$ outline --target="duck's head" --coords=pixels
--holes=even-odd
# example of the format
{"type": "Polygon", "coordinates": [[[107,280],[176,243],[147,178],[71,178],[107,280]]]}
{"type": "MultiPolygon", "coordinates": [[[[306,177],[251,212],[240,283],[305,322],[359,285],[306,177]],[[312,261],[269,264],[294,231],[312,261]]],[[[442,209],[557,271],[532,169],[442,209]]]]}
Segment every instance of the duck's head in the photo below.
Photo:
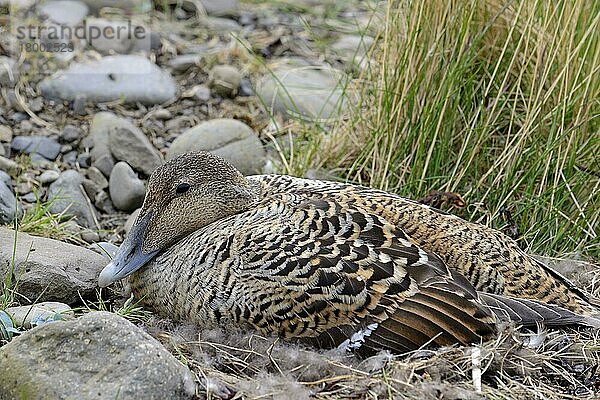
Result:
{"type": "Polygon", "coordinates": [[[174,158],[157,168],[150,177],[144,201],[138,216],[124,241],[111,262],[100,273],[98,283],[100,287],[105,287],[118,280],[126,277],[143,266],[162,250],[194,231],[215,221],[248,209],[258,197],[259,189],[249,181],[229,163],[222,158],[206,152],[190,152],[174,158]]]}

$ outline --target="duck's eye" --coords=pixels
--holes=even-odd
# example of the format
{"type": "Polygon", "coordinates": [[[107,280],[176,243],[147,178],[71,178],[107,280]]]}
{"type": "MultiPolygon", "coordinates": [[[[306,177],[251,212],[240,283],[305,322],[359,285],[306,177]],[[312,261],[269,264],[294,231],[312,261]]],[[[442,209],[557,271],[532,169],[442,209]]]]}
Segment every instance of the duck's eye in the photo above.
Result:
{"type": "Polygon", "coordinates": [[[188,191],[190,187],[190,184],[183,182],[185,183],[180,183],[176,188],[176,193],[178,194],[182,194],[188,191]]]}

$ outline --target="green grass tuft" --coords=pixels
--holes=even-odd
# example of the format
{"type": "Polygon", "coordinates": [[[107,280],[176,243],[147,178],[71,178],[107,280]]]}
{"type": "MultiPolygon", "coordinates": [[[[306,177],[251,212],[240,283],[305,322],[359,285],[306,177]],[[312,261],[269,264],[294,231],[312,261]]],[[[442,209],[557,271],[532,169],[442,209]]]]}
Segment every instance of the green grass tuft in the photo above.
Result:
{"type": "Polygon", "coordinates": [[[373,61],[356,82],[361,95],[346,119],[327,131],[317,126],[304,128],[285,157],[286,172],[301,175],[312,168],[325,168],[341,179],[396,192],[407,197],[419,198],[434,190],[459,192],[470,205],[459,215],[501,229],[505,223],[499,211],[504,207],[510,211],[522,235],[521,244],[529,251],[542,254],[562,254],[575,251],[600,260],[598,225],[600,218],[600,39],[600,3],[583,0],[561,0],[554,2],[539,0],[514,1],[474,0],[463,2],[429,1],[420,2],[389,2],[381,23],[379,43],[372,55],[373,61]]]}

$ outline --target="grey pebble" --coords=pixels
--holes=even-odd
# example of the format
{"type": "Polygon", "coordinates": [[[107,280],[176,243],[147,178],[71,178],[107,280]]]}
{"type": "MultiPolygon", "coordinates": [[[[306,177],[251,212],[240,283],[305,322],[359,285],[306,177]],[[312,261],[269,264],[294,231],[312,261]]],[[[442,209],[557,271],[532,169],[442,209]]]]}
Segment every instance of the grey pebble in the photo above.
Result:
{"type": "Polygon", "coordinates": [[[208,15],[221,16],[225,15],[229,16],[237,13],[239,6],[239,0],[199,0],[208,15]]]}
{"type": "Polygon", "coordinates": [[[86,115],[86,111],[87,101],[88,103],[87,95],[83,94],[76,94],[73,100],[72,107],[73,112],[75,115],[79,115],[81,116],[86,115]]]}
{"type": "MultiPolygon", "coordinates": [[[[95,252],[82,247],[51,239],[33,236],[20,232],[17,237],[15,259],[15,269],[14,274],[19,277],[19,294],[28,298],[38,301],[58,301],[70,304],[81,301],[81,297],[86,298],[95,298],[95,289],[97,285],[97,276],[105,264],[105,260],[95,252]]],[[[14,230],[0,228],[0,265],[10,265],[13,256],[14,230]]],[[[0,269],[0,279],[4,280],[4,270],[0,269]]],[[[1,360],[0,365],[4,365],[1,360]]],[[[0,368],[0,373],[4,368],[0,368]]]]}
{"type": "Polygon", "coordinates": [[[200,64],[202,58],[202,54],[182,54],[184,55],[179,55],[170,60],[167,65],[177,72],[181,72],[185,71],[190,68],[200,64]]]}
{"type": "Polygon", "coordinates": [[[168,110],[163,108],[159,108],[151,112],[150,115],[154,118],[160,120],[167,120],[171,118],[172,118],[172,113],[168,110]]]}
{"type": "Polygon", "coordinates": [[[36,193],[30,192],[20,196],[20,199],[28,203],[33,204],[38,202],[39,200],[39,195],[36,195],[36,193]]]}
{"type": "Polygon", "coordinates": [[[131,167],[149,176],[157,167],[163,163],[162,157],[145,135],[136,127],[132,125],[128,126],[124,126],[111,130],[109,138],[110,146],[110,150],[113,156],[118,160],[127,162],[131,167]]]}
{"type": "Polygon", "coordinates": [[[15,60],[4,56],[0,56],[0,87],[14,87],[20,76],[18,68],[16,68],[16,64],[15,60]]]}
{"type": "Polygon", "coordinates": [[[58,179],[49,186],[48,199],[52,200],[50,211],[57,214],[63,213],[75,216],[79,224],[85,227],[95,227],[94,212],[93,207],[90,206],[80,186],[82,184],[83,178],[76,170],[68,170],[61,173],[58,179]]]}
{"type": "Polygon", "coordinates": [[[10,187],[11,185],[12,187],[12,180],[10,175],[4,171],[0,170],[0,182],[6,183],[5,184],[10,187]]]}
{"type": "Polygon", "coordinates": [[[43,98],[41,97],[36,97],[29,102],[29,106],[30,110],[37,113],[38,112],[42,110],[44,105],[43,98]]]}
{"type": "Polygon", "coordinates": [[[60,1],[43,2],[38,8],[38,13],[42,16],[49,19],[57,24],[71,27],[76,25],[83,21],[83,20],[89,11],[87,5],[78,1],[64,0],[58,0],[60,1]]]}
{"type": "Polygon", "coordinates": [[[93,181],[89,179],[83,179],[82,184],[83,187],[85,191],[89,198],[95,198],[98,193],[102,191],[102,189],[93,181]]]}
{"type": "Polygon", "coordinates": [[[42,184],[49,184],[57,180],[60,176],[59,172],[52,170],[47,170],[42,173],[38,179],[42,184]]]}
{"type": "Polygon", "coordinates": [[[279,112],[287,116],[299,116],[308,120],[333,118],[337,116],[347,108],[346,103],[347,92],[343,87],[344,74],[327,66],[308,66],[303,60],[291,59],[284,62],[280,62],[271,68],[271,72],[260,79],[256,86],[256,92],[269,113],[279,112]]]}
{"type": "Polygon", "coordinates": [[[116,212],[116,210],[111,200],[108,195],[105,191],[98,191],[94,199],[94,204],[96,208],[108,214],[112,214],[116,212]]]}
{"type": "Polygon", "coordinates": [[[5,125],[0,125],[0,142],[4,142],[8,143],[12,141],[13,133],[12,129],[9,126],[5,125]]]}
{"type": "Polygon", "coordinates": [[[60,152],[60,145],[56,140],[42,136],[17,136],[14,137],[11,145],[12,149],[18,152],[32,155],[34,154],[38,154],[48,160],[55,160],[60,152]]]}
{"type": "Polygon", "coordinates": [[[90,167],[91,163],[91,155],[88,153],[79,153],[76,160],[78,166],[82,168],[86,168],[90,167]]]}
{"type": "Polygon", "coordinates": [[[229,65],[218,65],[213,67],[210,73],[209,81],[209,85],[213,93],[219,96],[226,97],[232,97],[236,95],[242,78],[241,74],[237,68],[229,65]]]}
{"type": "Polygon", "coordinates": [[[193,95],[197,100],[204,101],[208,101],[211,97],[211,93],[210,88],[204,85],[197,85],[192,88],[193,95]]]}
{"type": "Polygon", "coordinates": [[[88,178],[96,184],[101,189],[106,189],[108,186],[108,181],[105,177],[103,173],[97,168],[93,166],[87,169],[87,174],[88,178]]]}
{"type": "Polygon", "coordinates": [[[73,125],[67,124],[69,125],[65,125],[61,132],[59,137],[62,142],[66,143],[70,143],[75,141],[82,137],[83,133],[80,129],[73,125]]]}
{"type": "Polygon", "coordinates": [[[245,175],[261,173],[266,161],[266,153],[258,137],[250,127],[240,121],[232,119],[213,119],[202,123],[185,131],[174,140],[167,152],[167,160],[175,156],[190,151],[208,151],[218,155],[229,161],[245,175]]]}
{"type": "Polygon", "coordinates": [[[226,35],[224,34],[238,33],[244,28],[234,20],[226,18],[207,16],[200,16],[198,19],[200,26],[204,27],[211,31],[216,33],[226,35]]]}
{"type": "Polygon", "coordinates": [[[0,224],[9,224],[13,222],[15,217],[19,217],[22,212],[21,206],[17,203],[16,198],[11,188],[4,182],[0,182],[0,224]]]}
{"type": "Polygon", "coordinates": [[[76,167],[78,152],[74,150],[62,155],[62,161],[72,167],[76,167]]]}
{"type": "Polygon", "coordinates": [[[81,239],[88,243],[92,243],[97,242],[101,239],[98,233],[94,231],[90,230],[85,230],[80,233],[80,235],[81,239]]]}
{"type": "Polygon", "coordinates": [[[136,175],[132,168],[126,162],[118,162],[112,170],[109,181],[109,192],[113,203],[116,208],[123,211],[131,211],[141,206],[143,202],[145,194],[145,188],[144,184],[136,175]]]}

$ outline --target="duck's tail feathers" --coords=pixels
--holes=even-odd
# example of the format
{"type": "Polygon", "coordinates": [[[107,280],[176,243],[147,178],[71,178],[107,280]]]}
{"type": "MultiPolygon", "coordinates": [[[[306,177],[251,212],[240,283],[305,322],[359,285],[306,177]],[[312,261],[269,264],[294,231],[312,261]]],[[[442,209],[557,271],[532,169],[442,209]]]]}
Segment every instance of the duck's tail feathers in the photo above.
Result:
{"type": "Polygon", "coordinates": [[[600,318],[593,316],[586,316],[578,314],[560,306],[530,299],[517,298],[486,293],[480,293],[480,298],[490,309],[496,316],[500,322],[513,322],[525,326],[534,326],[541,324],[551,327],[561,327],[569,325],[579,325],[600,328],[600,318]]]}

